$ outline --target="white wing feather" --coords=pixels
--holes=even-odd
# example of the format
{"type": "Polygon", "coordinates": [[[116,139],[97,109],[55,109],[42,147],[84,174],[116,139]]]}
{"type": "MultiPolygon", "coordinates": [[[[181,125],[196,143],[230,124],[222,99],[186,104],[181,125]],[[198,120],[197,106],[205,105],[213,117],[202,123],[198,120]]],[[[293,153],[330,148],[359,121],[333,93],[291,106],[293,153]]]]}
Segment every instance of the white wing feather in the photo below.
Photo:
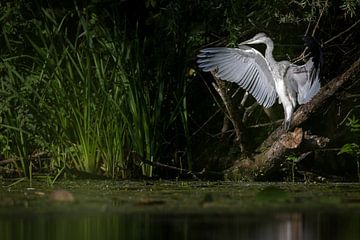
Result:
{"type": "Polygon", "coordinates": [[[266,60],[260,52],[255,49],[245,45],[240,45],[239,48],[225,48],[221,47],[201,49],[197,62],[202,70],[206,72],[212,72],[217,78],[236,83],[251,94],[256,99],[258,103],[265,107],[269,107],[273,105],[276,100],[277,96],[273,79],[268,62],[266,60]]]}

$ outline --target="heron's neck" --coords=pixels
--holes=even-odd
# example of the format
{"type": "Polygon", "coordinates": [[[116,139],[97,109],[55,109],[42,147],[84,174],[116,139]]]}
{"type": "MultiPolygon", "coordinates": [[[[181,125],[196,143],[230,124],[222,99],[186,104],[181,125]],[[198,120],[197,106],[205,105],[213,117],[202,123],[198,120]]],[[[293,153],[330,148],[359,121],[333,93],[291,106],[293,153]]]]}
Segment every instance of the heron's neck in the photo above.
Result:
{"type": "Polygon", "coordinates": [[[271,65],[276,63],[275,59],[273,58],[273,54],[272,54],[274,47],[273,41],[270,39],[268,39],[268,41],[266,43],[265,57],[271,65]]]}

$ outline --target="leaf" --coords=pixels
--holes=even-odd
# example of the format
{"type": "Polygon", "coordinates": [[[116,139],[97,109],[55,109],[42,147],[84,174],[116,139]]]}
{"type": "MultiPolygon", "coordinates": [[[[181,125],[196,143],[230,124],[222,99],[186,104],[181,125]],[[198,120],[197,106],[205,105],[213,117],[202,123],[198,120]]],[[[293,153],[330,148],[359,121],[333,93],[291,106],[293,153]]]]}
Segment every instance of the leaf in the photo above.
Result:
{"type": "Polygon", "coordinates": [[[360,132],[360,120],[358,119],[354,116],[351,119],[349,116],[348,121],[346,124],[346,126],[350,127],[352,133],[353,132],[360,132]]]}
{"type": "Polygon", "coordinates": [[[346,153],[346,154],[350,154],[351,155],[356,156],[360,155],[360,148],[358,144],[354,143],[350,143],[348,144],[344,144],[338,154],[338,155],[346,153]]]}

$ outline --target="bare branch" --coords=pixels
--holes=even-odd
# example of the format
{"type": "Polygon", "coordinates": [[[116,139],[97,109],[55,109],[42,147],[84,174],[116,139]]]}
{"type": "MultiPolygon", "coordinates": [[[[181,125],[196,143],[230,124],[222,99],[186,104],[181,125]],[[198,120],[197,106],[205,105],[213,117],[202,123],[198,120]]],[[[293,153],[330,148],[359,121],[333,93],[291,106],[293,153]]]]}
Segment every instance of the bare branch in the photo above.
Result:
{"type": "Polygon", "coordinates": [[[242,152],[245,152],[245,148],[242,142],[242,138],[243,128],[241,118],[238,110],[234,105],[229,95],[227,94],[226,89],[226,82],[217,78],[213,73],[213,76],[216,82],[218,87],[217,91],[222,99],[228,114],[228,116],[234,127],[236,135],[236,141],[238,144],[242,152]]]}
{"type": "Polygon", "coordinates": [[[338,38],[344,34],[348,32],[358,25],[360,22],[360,20],[357,21],[351,26],[345,30],[341,32],[325,42],[324,43],[323,45],[325,46],[326,45],[338,38]]]}

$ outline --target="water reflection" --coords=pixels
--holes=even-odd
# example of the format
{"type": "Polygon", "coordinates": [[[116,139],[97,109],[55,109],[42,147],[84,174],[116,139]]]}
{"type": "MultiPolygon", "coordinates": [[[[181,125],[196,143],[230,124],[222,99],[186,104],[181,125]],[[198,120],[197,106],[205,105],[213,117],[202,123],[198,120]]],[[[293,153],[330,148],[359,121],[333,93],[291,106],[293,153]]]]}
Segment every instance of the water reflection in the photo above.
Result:
{"type": "Polygon", "coordinates": [[[86,213],[71,213],[52,213],[31,213],[24,216],[20,215],[0,215],[0,239],[35,239],[39,240],[46,239],[160,239],[256,239],[267,240],[304,239],[308,240],[315,239],[360,239],[360,216],[359,212],[345,213],[326,213],[322,212],[310,213],[276,213],[256,214],[250,213],[246,214],[226,213],[175,213],[139,213],[125,214],[103,213],[90,215],[86,213]]]}

